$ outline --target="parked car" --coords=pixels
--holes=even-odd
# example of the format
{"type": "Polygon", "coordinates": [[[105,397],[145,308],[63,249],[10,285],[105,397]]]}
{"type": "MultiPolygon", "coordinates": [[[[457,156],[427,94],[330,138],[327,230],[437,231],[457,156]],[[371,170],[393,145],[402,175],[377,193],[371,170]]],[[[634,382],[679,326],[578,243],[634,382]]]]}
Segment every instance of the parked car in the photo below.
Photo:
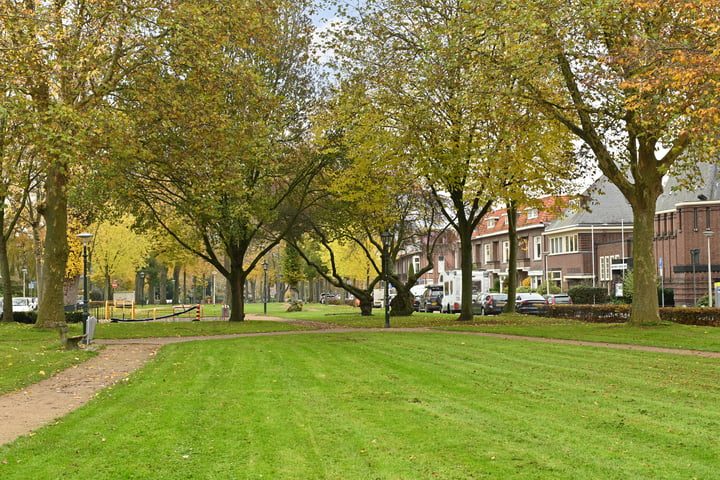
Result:
{"type": "Polygon", "coordinates": [[[571,297],[567,294],[550,294],[544,296],[548,304],[554,305],[561,304],[573,304],[571,297]]]}
{"type": "Polygon", "coordinates": [[[33,297],[14,297],[12,300],[12,312],[26,312],[35,311],[36,307],[33,297]]]}
{"type": "Polygon", "coordinates": [[[547,300],[541,295],[536,293],[519,293],[516,297],[516,304],[515,306],[516,312],[526,314],[533,314],[535,315],[539,314],[539,306],[547,304],[547,300]]]}
{"type": "Polygon", "coordinates": [[[413,307],[414,311],[419,312],[422,298],[422,295],[414,295],[413,300],[413,307]]]}
{"type": "Polygon", "coordinates": [[[420,311],[427,313],[436,311],[440,312],[442,307],[443,289],[442,285],[428,285],[422,295],[420,303],[420,311]]]}
{"type": "Polygon", "coordinates": [[[501,293],[480,293],[473,296],[473,314],[483,315],[498,314],[503,313],[507,300],[507,294],[501,293]]]}

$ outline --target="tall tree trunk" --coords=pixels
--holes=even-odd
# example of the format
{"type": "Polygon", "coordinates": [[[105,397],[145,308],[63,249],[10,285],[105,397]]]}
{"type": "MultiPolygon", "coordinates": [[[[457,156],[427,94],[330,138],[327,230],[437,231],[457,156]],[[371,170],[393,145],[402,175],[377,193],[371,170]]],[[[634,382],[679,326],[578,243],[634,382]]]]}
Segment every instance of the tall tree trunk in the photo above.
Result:
{"type": "Polygon", "coordinates": [[[660,323],[659,306],[657,293],[655,257],[654,250],[654,232],[655,200],[645,202],[639,201],[632,205],[634,218],[633,229],[633,270],[634,290],[631,314],[629,323],[633,325],[648,325],[660,323]]]}
{"type": "Polygon", "coordinates": [[[36,327],[45,328],[52,327],[65,321],[63,287],[68,257],[67,226],[67,184],[66,165],[56,158],[49,170],[46,182],[46,202],[44,208],[44,216],[46,223],[46,230],[44,256],[42,275],[43,294],[40,298],[38,316],[36,327]]]}
{"type": "Polygon", "coordinates": [[[507,211],[508,227],[509,256],[508,263],[508,280],[507,301],[504,312],[515,312],[515,301],[517,289],[517,252],[518,248],[517,233],[517,201],[511,201],[508,205],[507,211]]]}
{"type": "Polygon", "coordinates": [[[472,300],[472,291],[473,281],[472,274],[473,270],[472,253],[472,239],[473,227],[471,223],[467,222],[459,222],[458,234],[460,239],[461,267],[462,275],[461,302],[461,312],[458,320],[463,321],[469,321],[473,320],[472,300]]]}
{"type": "Polygon", "coordinates": [[[2,214],[0,214],[0,274],[2,275],[3,295],[2,322],[12,322],[14,319],[12,309],[12,286],[9,263],[7,252],[7,242],[3,233],[4,231],[4,218],[2,214]]]}
{"type": "Polygon", "coordinates": [[[180,288],[180,281],[181,265],[175,265],[173,269],[173,301],[172,299],[173,304],[179,304],[180,302],[179,298],[180,288]]]}
{"type": "Polygon", "coordinates": [[[158,276],[159,290],[159,303],[164,306],[167,302],[167,281],[168,267],[162,266],[159,270],[158,276]]]}
{"type": "Polygon", "coordinates": [[[244,308],[244,294],[246,273],[233,262],[230,273],[229,284],[230,282],[230,303],[230,314],[229,321],[244,321],[245,317],[244,308]]]}

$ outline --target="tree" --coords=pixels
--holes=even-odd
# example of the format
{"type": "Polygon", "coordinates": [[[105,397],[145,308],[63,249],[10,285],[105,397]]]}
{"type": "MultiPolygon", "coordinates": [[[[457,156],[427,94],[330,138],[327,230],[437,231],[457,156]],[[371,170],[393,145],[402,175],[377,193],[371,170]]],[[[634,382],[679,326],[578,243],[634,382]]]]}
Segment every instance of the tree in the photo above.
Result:
{"type": "Polygon", "coordinates": [[[636,324],[652,324],[660,321],[655,284],[656,269],[653,248],[655,202],[663,190],[663,176],[682,174],[713,150],[702,148],[717,135],[711,129],[717,116],[718,72],[717,52],[720,5],[717,1],[690,2],[675,0],[649,4],[640,0],[551,1],[537,0],[520,2],[508,0],[488,11],[484,3],[475,3],[473,12],[477,22],[474,35],[466,40],[481,50],[488,31],[504,35],[508,42],[503,53],[504,78],[517,83],[524,97],[582,141],[602,172],[617,186],[632,207],[634,218],[634,301],[630,322],[636,324]]]}
{"type": "Polygon", "coordinates": [[[378,145],[373,153],[383,149],[388,165],[411,164],[413,173],[424,181],[449,225],[457,232],[460,243],[460,260],[463,273],[461,321],[472,319],[472,234],[479,222],[490,209],[495,199],[505,195],[508,179],[503,175],[506,170],[527,169],[526,158],[517,158],[508,146],[523,131],[518,129],[518,102],[507,102],[499,92],[512,87],[512,81],[500,85],[491,67],[500,55],[500,44],[489,40],[473,49],[466,48],[466,36],[473,31],[472,9],[465,2],[450,0],[430,3],[411,0],[371,1],[337,38],[337,49],[341,55],[338,64],[345,77],[364,86],[375,118],[372,137],[378,145]]]}
{"type": "Polygon", "coordinates": [[[28,125],[22,121],[28,105],[7,85],[0,89],[0,147],[0,204],[3,208],[0,212],[0,276],[2,277],[3,297],[2,321],[12,321],[12,278],[8,253],[8,246],[21,222],[23,213],[37,176],[34,161],[35,154],[32,146],[28,144],[28,125]]]}
{"type": "Polygon", "coordinates": [[[73,174],[91,150],[97,124],[109,121],[107,99],[146,58],[145,53],[157,31],[155,19],[158,10],[165,2],[161,0],[128,0],[120,2],[100,2],[85,0],[69,2],[21,1],[17,0],[0,3],[0,28],[3,32],[0,56],[3,72],[19,95],[31,103],[33,115],[29,121],[34,131],[32,142],[42,162],[45,174],[45,202],[41,209],[46,222],[45,247],[41,283],[43,288],[40,300],[37,327],[50,326],[64,321],[63,282],[68,255],[67,230],[68,212],[67,193],[73,174]]]}
{"type": "Polygon", "coordinates": [[[91,249],[94,271],[102,279],[104,288],[107,293],[106,298],[112,299],[112,283],[120,277],[126,281],[134,278],[137,271],[144,265],[147,255],[149,244],[148,240],[141,235],[136,234],[131,228],[133,220],[131,216],[126,216],[116,223],[104,222],[98,225],[95,232],[91,249]]]}
{"type": "Polygon", "coordinates": [[[298,251],[293,247],[286,244],[283,249],[282,264],[282,273],[284,281],[289,285],[293,306],[297,304],[299,295],[298,288],[298,284],[305,279],[305,277],[301,262],[302,261],[298,251]]]}
{"type": "Polygon", "coordinates": [[[305,141],[306,117],[312,98],[312,72],[309,62],[309,47],[312,28],[304,12],[302,2],[277,1],[260,3],[200,1],[179,2],[162,20],[163,28],[169,29],[156,62],[147,66],[141,79],[123,100],[135,123],[139,142],[137,153],[115,164],[129,185],[120,192],[125,202],[138,210],[144,221],[156,223],[184,247],[215,267],[228,281],[230,288],[231,322],[244,320],[244,282],[266,254],[291,230],[298,216],[313,200],[313,179],[322,168],[322,160],[305,141]]]}

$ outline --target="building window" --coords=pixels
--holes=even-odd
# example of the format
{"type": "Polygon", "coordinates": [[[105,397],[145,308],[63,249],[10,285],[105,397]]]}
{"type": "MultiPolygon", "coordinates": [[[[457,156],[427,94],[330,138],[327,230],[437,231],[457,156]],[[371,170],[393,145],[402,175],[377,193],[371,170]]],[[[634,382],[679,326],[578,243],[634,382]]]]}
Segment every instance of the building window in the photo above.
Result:
{"type": "Polygon", "coordinates": [[[491,229],[495,227],[496,223],[496,220],[494,219],[488,219],[487,224],[487,228],[491,229]]]}
{"type": "Polygon", "coordinates": [[[568,252],[577,252],[578,250],[578,239],[577,235],[570,235],[565,237],[565,247],[566,245],[565,251],[568,252]]]}
{"type": "Polygon", "coordinates": [[[551,249],[551,253],[563,253],[563,238],[561,237],[552,237],[550,240],[551,249]]]}
{"type": "Polygon", "coordinates": [[[508,261],[510,249],[510,242],[508,241],[504,241],[502,245],[502,261],[503,263],[507,263],[508,261]]]}
{"type": "Polygon", "coordinates": [[[600,272],[599,281],[607,281],[611,280],[611,256],[601,256],[599,260],[600,260],[600,272]]]}
{"type": "Polygon", "coordinates": [[[490,245],[489,243],[484,245],[484,261],[486,264],[492,262],[492,254],[491,243],[490,245]]]}
{"type": "Polygon", "coordinates": [[[534,255],[534,259],[539,261],[542,257],[542,238],[541,236],[537,236],[535,237],[534,238],[534,249],[533,247],[534,255]]]}
{"type": "Polygon", "coordinates": [[[693,229],[694,231],[698,231],[698,209],[699,208],[695,207],[693,209],[693,229]]]}
{"type": "Polygon", "coordinates": [[[706,207],[706,225],[705,229],[707,230],[711,230],[711,222],[710,207],[706,207]]]}
{"type": "Polygon", "coordinates": [[[547,272],[549,284],[554,286],[561,287],[562,278],[561,274],[563,273],[559,270],[555,270],[547,272]]]}
{"type": "Polygon", "coordinates": [[[569,253],[578,251],[578,238],[577,234],[572,235],[553,237],[550,240],[550,253],[569,253]]]}
{"type": "Polygon", "coordinates": [[[530,219],[534,219],[538,217],[538,209],[536,208],[534,208],[527,211],[527,218],[530,219]]]}
{"type": "Polygon", "coordinates": [[[682,224],[682,209],[679,209],[678,212],[678,231],[681,232],[683,227],[682,224]]]}
{"type": "Polygon", "coordinates": [[[412,257],[412,263],[414,270],[413,269],[413,274],[417,274],[417,273],[420,269],[420,256],[418,255],[412,257]]]}

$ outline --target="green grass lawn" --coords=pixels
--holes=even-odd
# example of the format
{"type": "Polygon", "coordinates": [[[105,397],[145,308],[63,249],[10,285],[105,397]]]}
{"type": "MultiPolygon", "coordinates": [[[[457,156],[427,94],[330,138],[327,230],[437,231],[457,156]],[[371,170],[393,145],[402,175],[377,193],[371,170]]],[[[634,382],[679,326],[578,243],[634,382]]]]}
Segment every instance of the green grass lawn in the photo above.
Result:
{"type": "MultiPolygon", "coordinates": [[[[73,365],[78,364],[87,360],[97,353],[89,351],[68,351],[61,347],[59,340],[59,333],[55,330],[44,330],[35,328],[31,325],[27,325],[10,322],[0,322],[0,395],[39,381],[73,365]]],[[[81,333],[81,326],[71,326],[71,334],[81,333]]]]}
{"type": "Polygon", "coordinates": [[[434,333],[414,333],[377,331],[215,340],[168,345],[143,369],[56,424],[0,448],[0,477],[5,480],[34,478],[111,479],[476,479],[712,479],[720,469],[720,386],[720,362],[716,359],[434,333]]]}

